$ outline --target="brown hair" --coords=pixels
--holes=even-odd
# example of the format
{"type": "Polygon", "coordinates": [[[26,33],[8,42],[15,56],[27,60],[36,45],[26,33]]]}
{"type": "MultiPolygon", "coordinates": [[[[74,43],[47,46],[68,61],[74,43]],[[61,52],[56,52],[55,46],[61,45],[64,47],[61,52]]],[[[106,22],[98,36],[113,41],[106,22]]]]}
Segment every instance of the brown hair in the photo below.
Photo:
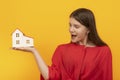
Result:
{"type": "Polygon", "coordinates": [[[90,30],[89,34],[88,35],[88,40],[95,44],[95,45],[99,46],[108,45],[103,41],[101,40],[99,36],[97,31],[96,26],[94,15],[92,11],[88,9],[84,8],[80,8],[76,10],[71,13],[70,16],[71,17],[75,19],[79,22],[90,30]]]}

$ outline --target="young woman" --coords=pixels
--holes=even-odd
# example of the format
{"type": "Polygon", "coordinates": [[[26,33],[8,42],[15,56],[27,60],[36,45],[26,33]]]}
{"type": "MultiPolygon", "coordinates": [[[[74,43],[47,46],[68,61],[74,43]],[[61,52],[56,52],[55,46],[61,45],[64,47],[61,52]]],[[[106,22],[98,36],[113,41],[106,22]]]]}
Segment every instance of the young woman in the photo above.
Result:
{"type": "Polygon", "coordinates": [[[112,57],[111,52],[109,47],[106,43],[101,40],[98,34],[96,29],[96,25],[94,15],[92,11],[88,9],[84,8],[79,8],[71,13],[69,23],[69,31],[71,35],[71,42],[69,43],[59,45],[56,49],[52,58],[52,64],[51,66],[47,66],[38,52],[35,47],[26,47],[14,48],[12,49],[19,50],[20,50],[32,52],[35,57],[36,61],[37,61],[38,67],[42,75],[41,78],[43,80],[112,80],[112,57]]]}

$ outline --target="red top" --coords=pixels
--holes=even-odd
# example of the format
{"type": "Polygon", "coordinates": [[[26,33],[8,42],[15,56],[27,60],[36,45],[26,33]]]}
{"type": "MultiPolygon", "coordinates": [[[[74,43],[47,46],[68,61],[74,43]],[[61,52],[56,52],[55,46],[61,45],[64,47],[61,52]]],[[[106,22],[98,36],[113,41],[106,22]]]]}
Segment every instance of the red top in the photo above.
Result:
{"type": "MultiPolygon", "coordinates": [[[[52,59],[52,64],[49,68],[49,80],[112,80],[112,57],[111,52],[109,47],[107,46],[97,47],[99,46],[93,47],[85,47],[85,46],[72,43],[68,43],[70,44],[66,44],[58,46],[57,49],[56,49],[52,59]]],[[[41,80],[45,80],[42,78],[41,76],[41,80]]]]}

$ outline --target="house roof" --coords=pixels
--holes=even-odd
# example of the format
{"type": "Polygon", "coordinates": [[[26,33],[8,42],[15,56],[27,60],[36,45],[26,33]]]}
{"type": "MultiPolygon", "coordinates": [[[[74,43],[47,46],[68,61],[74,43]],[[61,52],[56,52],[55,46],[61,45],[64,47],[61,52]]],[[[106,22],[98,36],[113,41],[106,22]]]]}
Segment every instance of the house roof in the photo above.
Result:
{"type": "Polygon", "coordinates": [[[23,33],[24,36],[26,37],[33,38],[29,36],[26,36],[20,29],[16,28],[12,33],[11,35],[17,30],[18,30],[22,33],[23,33]]]}
{"type": "Polygon", "coordinates": [[[11,35],[17,30],[18,30],[22,33],[24,34],[22,35],[25,35],[20,29],[16,28],[11,34],[11,35]]]}

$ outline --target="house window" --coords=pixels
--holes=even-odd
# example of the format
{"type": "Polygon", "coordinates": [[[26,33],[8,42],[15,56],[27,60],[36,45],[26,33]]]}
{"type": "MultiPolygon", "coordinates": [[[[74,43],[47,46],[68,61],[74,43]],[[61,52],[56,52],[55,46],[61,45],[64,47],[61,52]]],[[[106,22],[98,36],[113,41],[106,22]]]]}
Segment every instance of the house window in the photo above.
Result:
{"type": "Polygon", "coordinates": [[[16,33],[16,37],[19,37],[19,33],[16,33]]]}
{"type": "Polygon", "coordinates": [[[26,44],[30,44],[30,40],[26,40],[26,44]]]}
{"type": "Polygon", "coordinates": [[[16,44],[20,44],[20,41],[18,40],[16,40],[16,44]]]}

